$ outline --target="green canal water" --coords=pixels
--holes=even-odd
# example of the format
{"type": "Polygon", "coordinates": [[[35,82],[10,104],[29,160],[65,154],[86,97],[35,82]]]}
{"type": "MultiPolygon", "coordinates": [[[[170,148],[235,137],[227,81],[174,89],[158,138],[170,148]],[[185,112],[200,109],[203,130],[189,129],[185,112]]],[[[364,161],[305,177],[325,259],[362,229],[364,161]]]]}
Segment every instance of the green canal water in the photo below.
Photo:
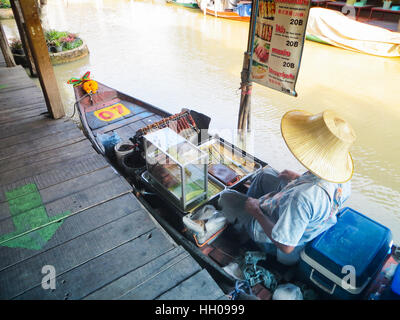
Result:
{"type": "MultiPolygon", "coordinates": [[[[66,82],[70,77],[79,76],[89,70],[94,78],[126,93],[172,112],[178,112],[183,107],[188,107],[202,112],[212,117],[211,127],[229,139],[229,130],[236,128],[239,103],[239,88],[243,54],[247,46],[248,23],[232,21],[206,16],[199,10],[189,9],[166,3],[162,0],[151,1],[107,0],[49,0],[45,10],[44,23],[47,27],[79,33],[88,45],[91,55],[79,61],[54,67],[67,114],[71,114],[74,101],[73,90],[66,82]]],[[[252,136],[254,141],[248,145],[252,152],[279,170],[287,168],[301,172],[305,170],[289,152],[280,136],[280,119],[285,112],[295,108],[317,113],[327,109],[333,109],[351,123],[358,135],[352,150],[355,166],[355,173],[352,180],[353,192],[348,205],[391,228],[396,242],[400,242],[400,58],[383,58],[344,50],[312,42],[306,40],[297,86],[298,97],[294,98],[258,85],[254,85],[252,99],[252,136]]],[[[11,37],[17,33],[14,22],[10,19],[6,24],[6,33],[11,37]]]]}

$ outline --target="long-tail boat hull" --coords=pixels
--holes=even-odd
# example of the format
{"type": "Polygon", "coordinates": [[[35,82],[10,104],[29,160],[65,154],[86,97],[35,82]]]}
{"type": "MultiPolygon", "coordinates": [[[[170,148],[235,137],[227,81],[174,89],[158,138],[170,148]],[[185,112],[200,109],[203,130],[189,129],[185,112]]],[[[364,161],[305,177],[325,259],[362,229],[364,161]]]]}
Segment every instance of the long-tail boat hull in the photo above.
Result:
{"type": "MultiPolygon", "coordinates": [[[[143,134],[149,130],[158,130],[169,120],[177,116],[102,84],[98,82],[98,92],[90,95],[84,92],[82,86],[74,87],[77,108],[82,124],[84,132],[96,150],[104,156],[132,185],[135,195],[176,242],[181,245],[187,250],[202,264],[227,292],[226,288],[233,288],[237,280],[232,273],[227,272],[224,268],[228,263],[237,262],[246,252],[260,250],[252,241],[238,245],[238,233],[229,225],[219,231],[204,243],[199,244],[195,236],[184,231],[184,225],[182,221],[186,213],[169,202],[165,198],[150,182],[145,166],[139,166],[129,174],[120,166],[113,156],[106,152],[103,142],[102,137],[117,134],[121,139],[135,141],[139,134],[143,134]]],[[[363,297],[364,299],[374,294],[383,285],[388,286],[389,282],[386,277],[380,277],[381,273],[398,265],[400,253],[395,245],[387,256],[381,272],[371,283],[363,297]]],[[[291,270],[269,257],[263,266],[268,268],[281,282],[291,270]]],[[[207,130],[210,118],[194,111],[186,110],[183,114],[190,113],[200,129],[207,130]]],[[[271,297],[263,282],[252,287],[258,291],[257,296],[262,299],[270,299],[271,297]]],[[[241,181],[232,187],[236,191],[243,192],[247,190],[246,181],[241,181]]],[[[258,165],[264,167],[268,164],[259,159],[253,158],[258,165]]],[[[214,197],[208,203],[217,206],[218,197],[214,197]]],[[[235,146],[224,141],[233,150],[235,146]]],[[[243,156],[247,154],[243,151],[243,156]]]]}
{"type": "Polygon", "coordinates": [[[233,11],[216,11],[209,8],[206,8],[206,14],[220,18],[228,19],[238,21],[248,22],[250,21],[250,17],[248,16],[241,16],[237,13],[233,11]]]}

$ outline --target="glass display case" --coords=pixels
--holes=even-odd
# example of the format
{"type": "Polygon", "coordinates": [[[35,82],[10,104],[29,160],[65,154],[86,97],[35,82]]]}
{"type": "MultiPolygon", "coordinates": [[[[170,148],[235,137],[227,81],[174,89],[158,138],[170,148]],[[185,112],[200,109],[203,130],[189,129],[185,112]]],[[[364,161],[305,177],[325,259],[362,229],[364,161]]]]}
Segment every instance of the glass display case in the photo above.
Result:
{"type": "Polygon", "coordinates": [[[148,134],[144,136],[145,155],[147,170],[153,181],[166,192],[169,198],[177,204],[182,210],[186,210],[189,205],[201,199],[206,199],[208,190],[208,174],[207,170],[208,162],[208,154],[204,152],[169,128],[164,128],[148,134]]]}
{"type": "Polygon", "coordinates": [[[262,164],[257,161],[259,160],[235,146],[219,138],[213,138],[199,145],[199,149],[207,153],[209,157],[208,173],[217,179],[227,187],[232,187],[246,180],[257,173],[258,171],[262,169],[262,164]]]}

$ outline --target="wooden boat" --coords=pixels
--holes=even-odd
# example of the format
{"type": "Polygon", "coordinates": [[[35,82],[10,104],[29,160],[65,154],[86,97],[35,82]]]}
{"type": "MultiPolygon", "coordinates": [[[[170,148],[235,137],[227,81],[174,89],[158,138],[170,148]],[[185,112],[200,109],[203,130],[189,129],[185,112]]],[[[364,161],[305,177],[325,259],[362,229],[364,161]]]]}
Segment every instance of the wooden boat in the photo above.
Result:
{"type": "MultiPolygon", "coordinates": [[[[136,154],[135,162],[129,172],[117,160],[113,152],[109,152],[105,146],[103,138],[115,133],[123,140],[129,139],[138,145],[139,138],[150,130],[156,131],[182,116],[190,115],[198,129],[207,130],[211,119],[204,115],[192,110],[184,110],[177,115],[173,115],[161,109],[102,84],[98,83],[99,87],[97,93],[89,95],[84,92],[82,86],[74,87],[77,108],[85,134],[92,143],[95,149],[100,153],[130,182],[137,197],[166,231],[170,234],[175,241],[191,253],[201,265],[205,267],[227,293],[237,284],[237,280],[232,273],[228,273],[224,267],[230,263],[244,257],[247,252],[260,251],[251,241],[238,245],[238,232],[229,225],[219,230],[206,241],[199,243],[194,235],[186,230],[183,220],[187,213],[194,209],[183,210],[168,199],[146,174],[142,150],[139,148],[131,154],[136,154]]],[[[268,257],[266,262],[262,261],[262,266],[270,271],[277,283],[286,279],[292,269],[279,263],[273,258],[268,257]]],[[[271,295],[263,284],[258,283],[253,287],[253,291],[260,299],[270,299],[271,295]]],[[[393,248],[385,263],[386,269],[399,262],[399,254],[397,246],[393,248]]],[[[246,181],[250,174],[244,178],[235,182],[231,188],[240,192],[247,191],[246,181]]],[[[255,170],[265,167],[268,163],[254,157],[255,170]]],[[[230,143],[220,139],[227,147],[238,151],[245,157],[246,153],[230,143]]],[[[205,203],[217,206],[218,195],[208,198],[205,203]]],[[[379,282],[371,283],[372,288],[381,287],[386,278],[381,276],[379,282]]],[[[302,285],[302,289],[309,290],[310,287],[302,282],[294,282],[302,285]]],[[[203,145],[208,143],[210,136],[205,135],[205,140],[199,142],[203,145]]]]}
{"type": "Polygon", "coordinates": [[[225,10],[218,9],[214,6],[213,5],[208,3],[209,2],[204,2],[200,0],[197,0],[198,5],[201,10],[206,14],[220,18],[228,19],[238,21],[249,22],[250,20],[250,16],[242,16],[240,15],[236,12],[231,9],[223,9],[225,10]]]}
{"type": "Polygon", "coordinates": [[[172,115],[156,107],[122,93],[98,82],[98,89],[96,94],[90,96],[83,91],[82,86],[78,86],[74,88],[78,111],[83,127],[84,132],[95,148],[100,153],[105,155],[105,150],[98,138],[101,135],[116,132],[122,139],[127,139],[134,135],[137,130],[147,125],[158,121],[165,117],[172,115]],[[115,104],[122,104],[126,114],[132,117],[127,117],[124,112],[120,113],[118,109],[119,105],[115,104]]]}
{"type": "Polygon", "coordinates": [[[167,0],[167,3],[171,3],[185,7],[189,8],[198,9],[199,7],[196,1],[194,0],[167,0]]]}
{"type": "Polygon", "coordinates": [[[237,13],[233,11],[216,11],[209,8],[206,8],[206,14],[214,16],[220,18],[228,19],[238,21],[248,22],[250,21],[250,17],[246,16],[241,16],[237,13]]]}

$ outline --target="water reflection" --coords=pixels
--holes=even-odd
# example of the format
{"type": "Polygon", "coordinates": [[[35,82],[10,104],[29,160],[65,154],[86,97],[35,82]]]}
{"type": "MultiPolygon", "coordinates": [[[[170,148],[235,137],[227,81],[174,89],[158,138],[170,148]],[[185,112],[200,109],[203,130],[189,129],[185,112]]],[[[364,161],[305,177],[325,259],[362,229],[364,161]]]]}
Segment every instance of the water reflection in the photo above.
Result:
{"type": "MultiPolygon", "coordinates": [[[[90,56],[79,61],[55,67],[55,71],[68,115],[72,113],[74,100],[72,88],[65,82],[71,77],[78,76],[90,69],[95,79],[172,112],[178,112],[183,106],[199,110],[211,116],[213,128],[236,128],[239,101],[240,74],[244,52],[247,44],[248,24],[206,16],[200,11],[167,4],[162,0],[154,1],[104,0],[49,0],[46,8],[44,22],[47,27],[79,33],[89,46],[90,56]]],[[[389,226],[393,231],[396,241],[400,242],[400,114],[399,92],[400,74],[400,58],[384,58],[356,53],[307,41],[305,45],[297,87],[298,97],[294,98],[254,84],[252,103],[253,134],[255,138],[254,149],[256,156],[266,160],[279,170],[287,168],[304,170],[288,151],[280,135],[280,118],[288,110],[296,108],[315,113],[332,108],[352,124],[357,134],[357,140],[352,150],[356,171],[353,181],[353,192],[349,205],[358,210],[389,226]]],[[[17,34],[12,21],[6,21],[6,31],[8,35],[17,34]]]]}

